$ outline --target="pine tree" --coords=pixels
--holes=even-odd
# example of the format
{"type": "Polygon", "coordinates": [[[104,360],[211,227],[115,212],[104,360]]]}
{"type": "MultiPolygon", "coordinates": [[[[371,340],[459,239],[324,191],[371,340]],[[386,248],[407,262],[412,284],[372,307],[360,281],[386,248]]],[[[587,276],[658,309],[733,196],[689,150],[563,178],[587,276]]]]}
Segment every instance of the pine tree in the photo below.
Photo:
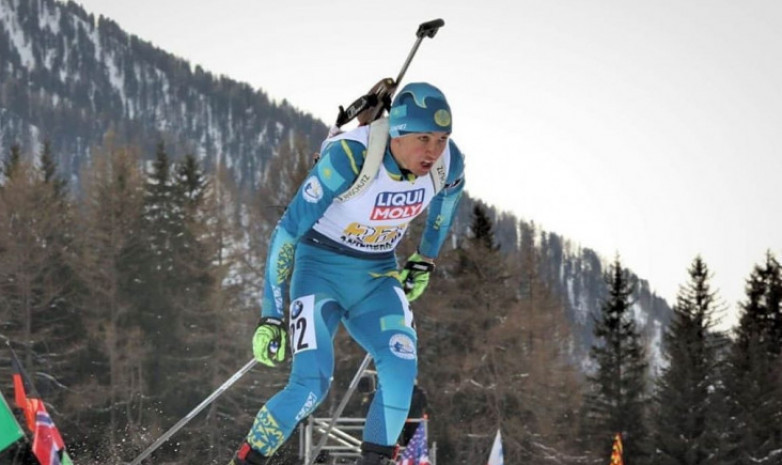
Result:
{"type": "Polygon", "coordinates": [[[62,392],[61,387],[71,374],[66,366],[67,358],[76,352],[81,332],[79,314],[73,306],[73,295],[77,289],[73,271],[68,262],[73,236],[72,208],[62,181],[54,173],[54,167],[44,163],[49,154],[45,146],[41,155],[42,163],[39,168],[23,158],[18,145],[14,144],[3,168],[5,178],[0,188],[0,318],[3,322],[5,334],[17,347],[25,365],[46,374],[37,388],[52,397],[62,392]]]}
{"type": "Polygon", "coordinates": [[[140,233],[127,244],[125,252],[130,260],[126,263],[128,268],[122,271],[127,274],[128,296],[140,321],[149,350],[144,362],[144,367],[147,395],[152,402],[149,406],[159,410],[154,415],[167,421],[166,416],[171,415],[171,404],[165,402],[169,397],[177,403],[175,393],[179,387],[177,381],[177,355],[181,349],[181,316],[174,304],[179,288],[179,271],[176,266],[176,247],[184,231],[182,220],[182,206],[172,184],[171,165],[164,143],[159,141],[151,171],[146,174],[142,212],[139,229],[140,233]]]}
{"type": "MultiPolygon", "coordinates": [[[[137,314],[148,350],[144,359],[145,388],[148,402],[144,416],[146,423],[169,424],[182,417],[207,395],[208,387],[184,374],[202,372],[210,362],[209,355],[214,347],[214,339],[220,335],[211,328],[210,315],[217,310],[210,305],[211,294],[214,290],[208,252],[198,239],[198,235],[206,233],[199,229],[206,186],[205,178],[193,157],[186,157],[181,167],[171,162],[164,143],[159,142],[152,168],[146,175],[139,235],[126,245],[126,253],[132,258],[127,269],[129,297],[137,314]]],[[[163,446],[158,454],[169,454],[174,444],[163,446]]]]}
{"type": "Polygon", "coordinates": [[[485,209],[480,204],[476,204],[473,209],[473,220],[471,225],[471,229],[473,236],[471,240],[482,245],[482,248],[486,251],[495,251],[499,249],[499,245],[495,243],[495,235],[493,222],[488,216],[485,209]]]}
{"type": "Polygon", "coordinates": [[[84,192],[77,237],[80,254],[79,276],[87,291],[82,304],[91,350],[82,367],[81,376],[90,383],[80,392],[74,392],[71,401],[80,412],[79,419],[83,440],[94,457],[102,463],[124,462],[122,447],[140,447],[148,445],[146,437],[142,437],[144,429],[155,425],[142,417],[148,397],[144,384],[145,377],[142,365],[148,349],[129,295],[136,290],[129,285],[135,279],[126,272],[134,258],[129,244],[141,234],[140,222],[142,198],[142,183],[137,150],[126,147],[119,147],[114,144],[113,136],[108,134],[102,147],[96,148],[95,162],[83,176],[84,192]]]}
{"type": "MultiPolygon", "coordinates": [[[[212,282],[214,289],[205,305],[214,312],[206,328],[215,330],[210,341],[215,345],[208,359],[208,368],[199,372],[201,384],[205,387],[215,388],[229,378],[249,356],[250,341],[257,321],[258,310],[256,298],[246,298],[258,284],[250,276],[244,281],[245,276],[235,272],[248,253],[237,244],[245,244],[243,227],[232,220],[239,198],[236,187],[223,166],[218,165],[205,190],[204,203],[196,217],[199,239],[207,251],[214,278],[212,282]]],[[[194,431],[194,440],[201,441],[196,450],[200,450],[202,457],[224,457],[234,453],[237,443],[252,422],[259,406],[257,398],[271,396],[275,391],[276,387],[284,382],[288,374],[286,370],[262,371],[263,384],[249,374],[209,406],[203,426],[199,424],[190,426],[194,431]]]]}
{"type": "Polygon", "coordinates": [[[741,305],[741,314],[726,372],[725,385],[727,390],[729,413],[733,421],[726,448],[721,455],[722,463],[744,464],[775,463],[780,460],[779,455],[782,448],[782,390],[779,377],[781,341],[779,331],[779,323],[782,316],[780,305],[782,282],[780,275],[780,263],[768,252],[764,266],[756,266],[747,281],[746,290],[747,300],[741,305]]]}
{"type": "Polygon", "coordinates": [[[414,302],[419,339],[420,381],[428,391],[452,393],[447,396],[430,396],[430,404],[439,421],[431,423],[432,432],[438,439],[438,459],[453,464],[458,458],[467,463],[481,462],[488,455],[494,433],[499,427],[507,438],[504,445],[506,461],[527,461],[545,464],[561,463],[570,439],[567,429],[573,423],[572,412],[578,397],[575,372],[567,359],[569,336],[562,305],[549,291],[538,275],[534,248],[529,250],[529,263],[523,263],[518,254],[500,252],[490,211],[480,203],[464,209],[473,212],[469,236],[460,241],[460,248],[443,250],[438,259],[437,275],[422,298],[414,302]],[[529,294],[523,295],[519,289],[522,274],[529,279],[529,294]]]}
{"type": "Polygon", "coordinates": [[[16,169],[18,168],[22,160],[21,153],[21,148],[19,144],[13,144],[10,148],[10,150],[6,158],[4,159],[2,169],[0,169],[0,173],[3,174],[6,182],[14,177],[16,169]]]}
{"type": "MultiPolygon", "coordinates": [[[[204,172],[193,155],[186,155],[180,164],[176,165],[173,187],[178,204],[182,204],[182,220],[184,227],[174,249],[175,266],[180,285],[175,291],[177,298],[174,302],[183,324],[181,342],[185,349],[178,360],[177,377],[180,410],[176,412],[178,416],[183,415],[210,393],[213,387],[223,382],[230,373],[238,367],[236,353],[246,354],[247,340],[243,341],[241,353],[231,343],[236,332],[231,326],[232,316],[224,304],[224,295],[220,287],[220,279],[225,273],[225,264],[221,264],[218,257],[220,244],[214,241],[218,226],[214,220],[217,213],[208,205],[212,192],[204,172]]],[[[230,440],[232,445],[235,437],[227,436],[229,432],[213,414],[203,421],[193,424],[182,439],[182,446],[176,454],[177,460],[192,462],[218,458],[221,448],[230,440]]],[[[211,412],[217,412],[217,405],[213,403],[211,412]]]]}
{"type": "Polygon", "coordinates": [[[572,361],[573,334],[566,312],[566,304],[561,297],[543,277],[540,262],[544,260],[543,250],[534,248],[532,227],[522,227],[522,245],[518,254],[521,280],[519,284],[521,298],[519,311],[512,314],[505,323],[508,331],[514,331],[520,343],[516,351],[524,354],[526,365],[524,381],[517,395],[522,406],[524,431],[519,436],[523,447],[521,457],[524,462],[547,464],[580,463],[583,459],[583,451],[574,440],[578,433],[577,413],[581,403],[580,375],[572,361]]]}
{"type": "Polygon", "coordinates": [[[679,292],[673,318],[664,335],[664,352],[667,364],[658,380],[656,396],[655,435],[655,453],[654,462],[663,465],[695,465],[713,463],[714,450],[720,444],[714,429],[718,424],[715,415],[718,411],[715,392],[719,385],[717,359],[717,342],[722,339],[712,334],[715,322],[716,305],[715,294],[709,287],[710,272],[701,257],[696,257],[688,271],[691,280],[679,292]]]}
{"type": "Polygon", "coordinates": [[[46,308],[44,318],[55,329],[53,333],[46,341],[47,347],[58,347],[45,359],[57,367],[58,382],[62,385],[69,385],[77,380],[78,376],[69,364],[69,360],[84,350],[83,323],[77,301],[83,292],[83,287],[76,274],[75,208],[69,195],[67,181],[59,175],[50,142],[46,140],[43,144],[34,176],[39,189],[36,197],[37,211],[46,213],[49,219],[42,237],[41,246],[47,249],[47,255],[41,271],[40,280],[46,308]]]}
{"type": "Polygon", "coordinates": [[[57,175],[57,167],[54,156],[52,152],[51,143],[49,140],[44,140],[43,147],[40,157],[40,170],[42,174],[42,178],[43,182],[51,184],[54,190],[53,194],[58,198],[62,198],[66,195],[67,181],[57,175]]]}
{"type": "Polygon", "coordinates": [[[601,313],[594,323],[595,344],[590,351],[590,357],[595,366],[595,372],[588,376],[589,389],[585,397],[584,433],[598,458],[609,457],[613,434],[623,433],[625,460],[627,464],[640,464],[647,463],[649,456],[647,441],[646,411],[647,393],[647,364],[645,349],[633,318],[632,312],[634,285],[630,280],[628,271],[622,267],[618,256],[604,277],[608,286],[608,296],[601,308],[601,313]]]}
{"type": "Polygon", "coordinates": [[[474,461],[487,454],[491,436],[501,422],[506,403],[505,392],[512,388],[503,376],[519,372],[514,368],[500,365],[501,355],[510,350],[508,341],[490,337],[491,333],[511,310],[516,290],[507,283],[508,275],[506,262],[494,245],[493,224],[484,206],[476,205],[471,225],[472,233],[457,250],[443,250],[437,260],[437,268],[426,293],[413,304],[419,337],[419,371],[422,385],[426,391],[445,390],[455,393],[450,401],[430,396],[431,408],[440,415],[463,418],[469,429],[465,430],[463,425],[442,423],[432,424],[440,438],[440,458],[447,462],[459,457],[474,461]],[[485,435],[488,439],[483,442],[462,440],[465,434],[485,435]],[[459,366],[458,373],[454,373],[453,366],[459,366]]]}
{"type": "Polygon", "coordinates": [[[473,291],[469,305],[474,309],[482,309],[484,318],[491,318],[490,313],[498,298],[510,299],[516,296],[515,290],[510,287],[508,283],[510,276],[506,262],[495,239],[494,226],[485,206],[478,203],[474,205],[470,233],[463,246],[458,249],[458,268],[454,271],[459,275],[472,281],[470,286],[473,291]]]}

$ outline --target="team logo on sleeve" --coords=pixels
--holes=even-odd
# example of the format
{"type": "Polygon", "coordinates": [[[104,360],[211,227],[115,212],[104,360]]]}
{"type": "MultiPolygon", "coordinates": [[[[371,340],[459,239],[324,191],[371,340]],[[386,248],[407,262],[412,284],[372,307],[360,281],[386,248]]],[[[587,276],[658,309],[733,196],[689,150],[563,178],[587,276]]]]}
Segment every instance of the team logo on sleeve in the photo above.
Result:
{"type": "Polygon", "coordinates": [[[374,207],[371,214],[371,220],[387,220],[409,218],[417,216],[422,210],[424,204],[425,190],[424,188],[414,190],[405,192],[381,192],[376,198],[374,207]]]}
{"type": "Polygon", "coordinates": [[[396,356],[403,359],[412,360],[417,357],[415,344],[411,338],[404,334],[396,334],[389,340],[389,346],[392,353],[396,356]]]}
{"type": "Polygon", "coordinates": [[[313,203],[317,203],[323,196],[323,189],[317,177],[313,176],[307,179],[303,187],[302,192],[303,198],[307,201],[313,203]]]}

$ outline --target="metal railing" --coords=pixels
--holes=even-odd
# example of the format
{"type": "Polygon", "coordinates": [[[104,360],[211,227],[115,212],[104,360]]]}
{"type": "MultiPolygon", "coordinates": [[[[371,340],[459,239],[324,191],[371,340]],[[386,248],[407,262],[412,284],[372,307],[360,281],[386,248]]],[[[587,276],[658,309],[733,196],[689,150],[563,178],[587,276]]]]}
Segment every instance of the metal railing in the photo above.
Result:
{"type": "MultiPolygon", "coordinates": [[[[341,417],[334,419],[327,417],[311,417],[299,426],[300,434],[299,458],[306,464],[312,463],[319,464],[347,464],[358,458],[360,454],[361,437],[365,422],[365,418],[341,417]],[[327,437],[319,453],[325,461],[317,462],[313,454],[322,437],[328,431],[327,437]],[[331,429],[327,428],[333,422],[331,429]]],[[[429,449],[429,460],[432,465],[436,465],[436,443],[432,443],[429,449]]],[[[407,419],[407,423],[418,423],[423,422],[428,430],[428,418],[407,419]]],[[[405,449],[401,447],[400,454],[405,449]]]]}

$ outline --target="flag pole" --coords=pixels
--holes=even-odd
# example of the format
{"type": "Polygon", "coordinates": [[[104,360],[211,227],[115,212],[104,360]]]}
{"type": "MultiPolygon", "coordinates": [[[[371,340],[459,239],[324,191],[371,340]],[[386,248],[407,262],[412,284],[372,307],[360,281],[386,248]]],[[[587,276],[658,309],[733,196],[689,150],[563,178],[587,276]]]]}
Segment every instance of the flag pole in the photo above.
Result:
{"type": "Polygon", "coordinates": [[[32,453],[40,463],[49,463],[45,460],[55,454],[62,456],[62,465],[73,465],[65,447],[62,437],[46,409],[43,400],[35,388],[34,384],[25,371],[8,339],[3,337],[11,353],[14,391],[14,399],[16,406],[23,411],[28,430],[32,433],[32,440],[30,444],[32,453]]]}
{"type": "MultiPolygon", "coordinates": [[[[18,421],[14,418],[22,434],[20,438],[7,446],[9,447],[13,444],[23,440],[32,450],[32,442],[30,438],[25,430],[22,426],[18,424],[18,421]]],[[[0,334],[0,338],[4,341],[6,345],[11,352],[12,359],[16,359],[16,355],[11,344],[10,340],[4,335],[0,334]]],[[[3,402],[7,408],[8,404],[4,396],[0,391],[0,399],[1,397],[3,402]]]]}

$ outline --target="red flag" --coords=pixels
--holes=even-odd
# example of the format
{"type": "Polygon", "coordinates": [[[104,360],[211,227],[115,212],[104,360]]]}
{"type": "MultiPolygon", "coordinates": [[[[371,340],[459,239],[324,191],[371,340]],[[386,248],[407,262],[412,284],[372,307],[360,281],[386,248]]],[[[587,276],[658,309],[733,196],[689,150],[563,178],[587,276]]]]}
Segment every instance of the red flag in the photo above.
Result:
{"type": "Polygon", "coordinates": [[[614,439],[614,440],[610,462],[610,465],[623,465],[623,448],[622,441],[620,433],[616,433],[614,439]]]}
{"type": "Polygon", "coordinates": [[[12,357],[13,379],[16,406],[23,410],[28,429],[33,433],[33,453],[42,465],[61,465],[60,456],[60,450],[64,455],[64,443],[59,432],[45,408],[44,404],[17,358],[15,352],[11,350],[12,357]]]}
{"type": "Polygon", "coordinates": [[[425,422],[420,422],[414,434],[408,443],[401,455],[397,460],[397,465],[430,465],[428,454],[428,449],[425,422]]]}

